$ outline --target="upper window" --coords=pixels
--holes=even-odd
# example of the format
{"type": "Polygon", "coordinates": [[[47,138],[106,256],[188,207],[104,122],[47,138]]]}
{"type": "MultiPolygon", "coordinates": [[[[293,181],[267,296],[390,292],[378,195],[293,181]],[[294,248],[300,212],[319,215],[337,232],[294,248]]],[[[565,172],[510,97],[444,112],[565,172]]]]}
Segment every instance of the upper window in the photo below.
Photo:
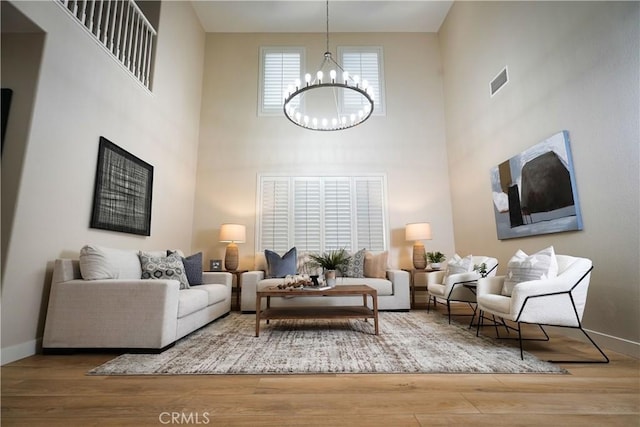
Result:
{"type": "Polygon", "coordinates": [[[256,249],[260,252],[267,248],[282,254],[294,245],[302,252],[321,252],[343,248],[349,251],[353,251],[365,248],[372,251],[382,251],[387,249],[385,179],[383,175],[341,177],[333,176],[260,176],[259,190],[256,249]]]}
{"type": "MultiPolygon", "coordinates": [[[[359,47],[338,47],[338,51],[339,61],[344,69],[349,72],[350,76],[358,75],[361,80],[368,80],[369,86],[373,89],[374,101],[374,108],[373,115],[385,115],[385,100],[384,87],[383,64],[383,54],[382,47],[361,46],[359,47]]],[[[364,106],[363,101],[363,97],[352,91],[345,91],[344,96],[340,98],[340,103],[343,113],[351,113],[356,112],[364,106]]]]}
{"type": "MultiPolygon", "coordinates": [[[[260,50],[260,77],[259,100],[259,115],[271,115],[282,114],[285,94],[288,86],[292,84],[297,79],[301,79],[301,66],[304,62],[304,49],[300,47],[262,47],[260,50]]],[[[297,103],[292,105],[299,108],[299,100],[297,103]]]]}

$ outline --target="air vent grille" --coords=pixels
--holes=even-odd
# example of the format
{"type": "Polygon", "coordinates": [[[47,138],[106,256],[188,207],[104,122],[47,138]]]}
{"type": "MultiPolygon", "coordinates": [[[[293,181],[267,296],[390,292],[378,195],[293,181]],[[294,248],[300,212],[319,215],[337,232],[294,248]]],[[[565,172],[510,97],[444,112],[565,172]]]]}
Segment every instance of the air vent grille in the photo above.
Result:
{"type": "Polygon", "coordinates": [[[492,97],[508,82],[508,75],[507,68],[505,65],[505,68],[491,81],[490,86],[490,93],[492,97]]]}

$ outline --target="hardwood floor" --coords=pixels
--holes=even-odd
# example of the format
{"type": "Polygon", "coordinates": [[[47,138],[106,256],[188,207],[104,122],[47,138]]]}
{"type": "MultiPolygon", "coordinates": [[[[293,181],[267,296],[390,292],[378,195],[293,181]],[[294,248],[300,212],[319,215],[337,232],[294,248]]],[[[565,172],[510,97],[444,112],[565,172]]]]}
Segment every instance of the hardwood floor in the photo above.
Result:
{"type": "MultiPolygon", "coordinates": [[[[370,374],[351,375],[181,376],[85,376],[88,370],[112,358],[114,354],[85,354],[58,356],[37,355],[1,367],[2,426],[95,426],[197,425],[228,426],[411,426],[444,425],[538,426],[543,425],[640,426],[640,360],[605,350],[611,360],[610,364],[566,364],[569,375],[553,374],[416,374],[394,375],[370,374]]],[[[528,343],[526,349],[541,358],[574,356],[595,357],[594,351],[585,343],[554,335],[550,343],[528,343]]],[[[485,328],[484,334],[491,334],[491,328],[485,328]]]]}

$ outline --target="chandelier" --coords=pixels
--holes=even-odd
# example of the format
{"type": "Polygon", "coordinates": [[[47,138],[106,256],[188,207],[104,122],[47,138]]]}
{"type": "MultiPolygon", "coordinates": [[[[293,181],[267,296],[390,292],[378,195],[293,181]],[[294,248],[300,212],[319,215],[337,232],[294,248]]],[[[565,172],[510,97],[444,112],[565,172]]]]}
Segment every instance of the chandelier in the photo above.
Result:
{"type": "Polygon", "coordinates": [[[326,5],[326,50],[321,64],[313,80],[311,74],[306,73],[304,84],[299,78],[288,87],[285,94],[283,111],[285,115],[292,123],[309,130],[326,131],[333,131],[346,129],[354,127],[366,121],[372,115],[374,104],[374,98],[373,91],[366,80],[361,80],[358,75],[351,76],[340,64],[333,59],[332,54],[329,50],[329,8],[327,0],[326,5]],[[349,94],[356,97],[358,104],[363,105],[359,110],[346,113],[340,111],[339,104],[340,93],[343,100],[349,94]],[[303,105],[304,100],[305,111],[300,111],[299,106],[303,105]]]}

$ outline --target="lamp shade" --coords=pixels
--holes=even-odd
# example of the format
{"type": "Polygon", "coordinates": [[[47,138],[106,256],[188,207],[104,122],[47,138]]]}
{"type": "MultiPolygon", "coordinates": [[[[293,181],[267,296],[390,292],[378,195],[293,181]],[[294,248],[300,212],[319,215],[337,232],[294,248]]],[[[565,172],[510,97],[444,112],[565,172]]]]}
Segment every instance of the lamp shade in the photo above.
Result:
{"type": "Polygon", "coordinates": [[[221,242],[244,243],[246,239],[246,228],[244,225],[236,224],[221,224],[219,241],[221,242]]]}
{"type": "Polygon", "coordinates": [[[406,225],[405,230],[405,237],[407,241],[431,240],[432,235],[430,223],[411,223],[406,225]]]}

